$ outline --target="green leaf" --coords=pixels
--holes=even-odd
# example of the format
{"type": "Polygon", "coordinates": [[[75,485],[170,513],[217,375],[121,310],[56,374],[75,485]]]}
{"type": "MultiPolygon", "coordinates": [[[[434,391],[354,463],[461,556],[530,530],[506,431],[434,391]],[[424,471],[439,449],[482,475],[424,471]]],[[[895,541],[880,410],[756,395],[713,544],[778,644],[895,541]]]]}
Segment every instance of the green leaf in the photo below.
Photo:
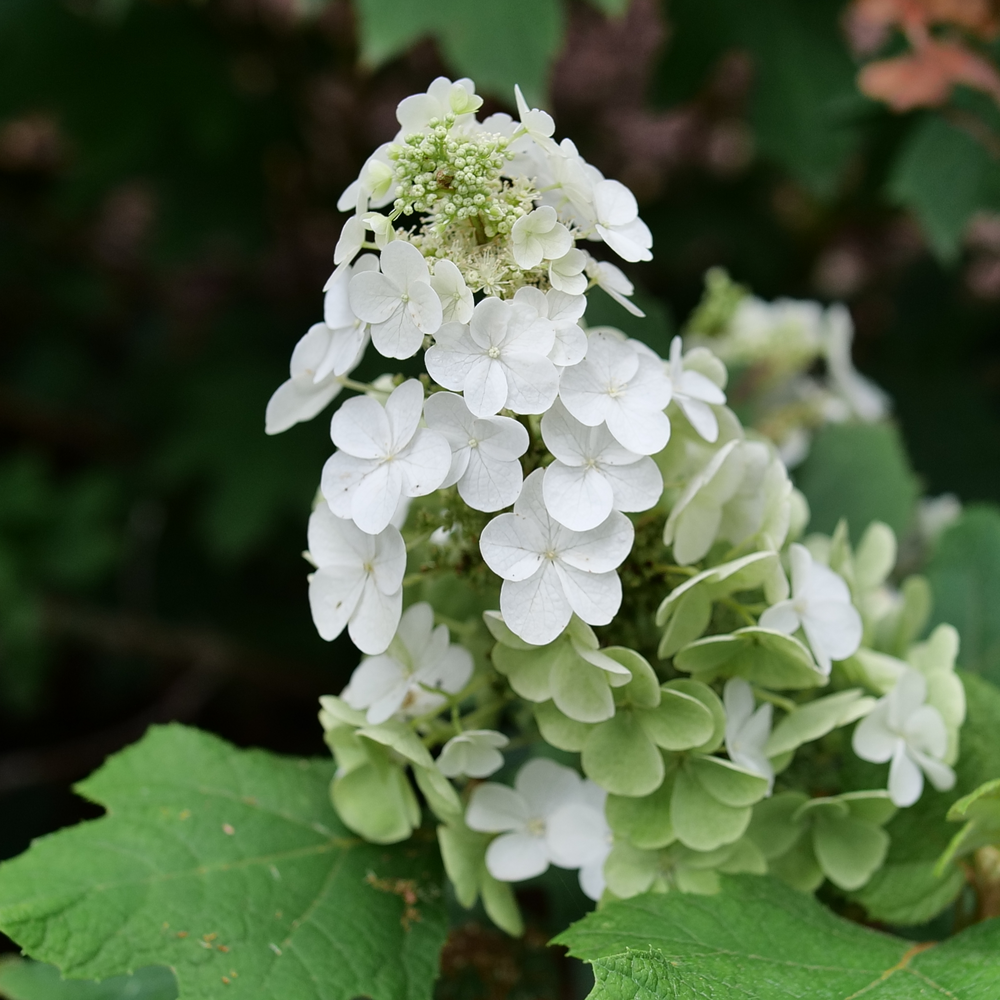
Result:
{"type": "Polygon", "coordinates": [[[1000,682],[1000,511],[994,506],[980,505],[967,508],[960,517],[942,536],[927,568],[927,574],[933,593],[933,624],[947,622],[956,627],[961,638],[960,661],[963,668],[981,674],[995,682],[1000,682]]]}
{"type": "Polygon", "coordinates": [[[946,908],[958,895],[966,883],[965,875],[958,866],[949,866],[939,877],[935,873],[935,863],[930,861],[918,861],[898,864],[884,864],[863,888],[849,897],[864,907],[871,919],[900,926],[909,926],[922,924],[930,920],[946,908]]]}
{"type": "Polygon", "coordinates": [[[378,65],[399,54],[424,37],[433,36],[439,41],[444,58],[458,75],[474,77],[479,92],[489,93],[513,103],[513,87],[519,82],[529,103],[542,101],[550,61],[561,46],[563,34],[563,11],[559,0],[500,0],[487,4],[469,4],[459,0],[437,0],[433,4],[421,0],[357,0],[362,59],[372,65],[378,65]]]}
{"type": "Polygon", "coordinates": [[[805,4],[792,0],[765,0],[739,11],[739,32],[755,56],[755,80],[751,116],[756,141],[763,155],[776,161],[816,194],[827,199],[834,195],[845,162],[860,140],[859,123],[867,102],[858,92],[855,81],[856,68],[843,41],[839,24],[843,9],[837,0],[814,0],[805,4]]]}
{"type": "Polygon", "coordinates": [[[0,927],[32,957],[55,964],[73,978],[105,978],[147,965],[170,965],[185,1000],[208,1000],[222,995],[260,1000],[348,1000],[361,994],[380,1000],[429,998],[446,929],[435,851],[423,840],[395,849],[371,845],[349,834],[331,807],[327,792],[334,768],[332,761],[283,758],[260,751],[243,751],[199,730],[174,725],[152,728],[141,742],[111,758],[101,770],[78,786],[82,795],[107,807],[108,815],[35,841],[27,853],[0,866],[0,927]]]}
{"type": "Polygon", "coordinates": [[[0,995],[8,1000],[176,1000],[177,986],[173,973],[168,968],[153,966],[137,969],[133,975],[113,977],[99,982],[84,980],[64,980],[55,966],[9,956],[0,961],[0,995]]]}
{"type": "Polygon", "coordinates": [[[900,154],[888,186],[890,197],[913,211],[920,222],[935,253],[943,262],[954,262],[958,256],[965,227],[972,216],[988,199],[989,176],[998,169],[984,147],[967,131],[950,123],[938,114],[928,114],[914,128],[900,154]]]}
{"type": "Polygon", "coordinates": [[[920,996],[950,996],[967,1000],[991,1000],[1000,981],[1000,921],[987,921],[938,944],[919,944],[871,930],[836,916],[812,898],[771,879],[745,875],[724,877],[720,894],[694,897],[678,893],[652,894],[608,904],[559,935],[553,942],[568,947],[571,955],[593,964],[596,983],[589,1000],[702,1000],[775,1000],[779,997],[837,1000],[864,995],[875,1000],[906,1000],[920,996]]]}
{"type": "Polygon", "coordinates": [[[952,860],[970,853],[984,846],[1000,843],[1000,779],[995,779],[984,784],[952,805],[946,818],[953,822],[965,822],[963,827],[955,836],[937,864],[936,870],[941,873],[952,860]]]}
{"type": "Polygon", "coordinates": [[[846,518],[852,536],[857,538],[872,521],[883,521],[899,536],[903,535],[910,523],[919,491],[919,487],[897,430],[891,424],[830,424],[817,433],[808,456],[796,473],[796,484],[806,497],[812,514],[809,526],[811,530],[832,534],[840,518],[846,518]]]}

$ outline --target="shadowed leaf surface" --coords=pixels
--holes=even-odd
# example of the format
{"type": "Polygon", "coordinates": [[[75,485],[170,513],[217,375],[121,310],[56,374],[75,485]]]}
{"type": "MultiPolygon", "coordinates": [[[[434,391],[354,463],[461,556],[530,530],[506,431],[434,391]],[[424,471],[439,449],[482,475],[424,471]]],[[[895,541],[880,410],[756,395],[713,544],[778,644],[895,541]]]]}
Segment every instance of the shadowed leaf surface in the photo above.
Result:
{"type": "Polygon", "coordinates": [[[343,827],[330,806],[327,791],[333,768],[331,761],[282,758],[265,752],[239,750],[209,734],[176,725],[152,729],[141,742],[117,755],[77,790],[108,808],[108,816],[38,840],[26,854],[0,867],[0,925],[31,957],[58,965],[67,976],[94,979],[120,975],[145,965],[166,964],[175,969],[182,998],[208,998],[220,995],[288,1000],[346,1000],[362,994],[378,1000],[417,1000],[430,995],[446,927],[431,842],[384,849],[362,842],[343,827]]]}

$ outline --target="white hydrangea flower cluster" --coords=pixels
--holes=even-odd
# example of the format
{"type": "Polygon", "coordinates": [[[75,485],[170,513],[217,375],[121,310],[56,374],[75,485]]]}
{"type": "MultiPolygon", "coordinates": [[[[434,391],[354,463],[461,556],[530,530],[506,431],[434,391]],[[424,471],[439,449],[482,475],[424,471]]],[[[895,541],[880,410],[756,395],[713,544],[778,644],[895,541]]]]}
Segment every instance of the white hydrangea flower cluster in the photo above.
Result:
{"type": "MultiPolygon", "coordinates": [[[[569,139],[556,143],[552,118],[515,95],[519,117],[475,118],[481,103],[470,80],[439,80],[398,106],[399,134],[375,152],[340,201],[352,214],[336,247],[323,318],[294,349],[290,376],[268,405],[267,430],[273,434],[314,416],[344,389],[358,393],[341,404],[330,421],[333,445],[309,527],[309,601],[319,634],[330,641],[346,630],[364,656],[340,697],[323,698],[322,722],[338,765],[331,796],[346,825],[377,844],[404,840],[422,820],[415,786],[435,817],[446,870],[465,906],[480,897],[498,925],[514,931],[519,921],[508,883],[538,876],[551,864],[576,870],[589,897],[628,896],[652,888],[710,892],[720,872],[783,870],[753,837],[755,819],[780,784],[796,750],[868,715],[854,735],[855,752],[869,761],[892,761],[888,793],[898,806],[916,800],[924,775],[943,788],[954,765],[965,702],[957,702],[947,650],[909,647],[917,631],[901,629],[908,597],[886,583],[895,563],[895,539],[875,525],[853,552],[842,528],[832,539],[803,535],[809,512],[773,443],[745,429],[726,403],[727,366],[704,344],[673,339],[667,359],[615,328],[586,325],[587,292],[597,286],[635,315],[630,282],[616,266],[583,248],[596,243],[629,263],[650,259],[651,238],[629,190],[585,162],[569,139]],[[351,377],[370,345],[384,359],[422,358],[426,374],[358,382],[351,377]],[[581,772],[530,751],[512,784],[475,782],[504,770],[531,740],[579,757],[581,772]],[[514,745],[503,729],[526,730],[514,745]]],[[[722,343],[752,342],[762,322],[742,318],[748,332],[722,343]]],[[[846,827],[841,851],[851,855],[855,827],[846,827]]]]}
{"type": "Polygon", "coordinates": [[[754,389],[753,426],[774,440],[787,467],[794,467],[807,456],[813,433],[824,424],[850,421],[877,422],[887,418],[891,401],[882,389],[855,369],[852,359],[854,329],[849,310],[839,302],[825,308],[818,302],[782,298],[769,302],[752,295],[730,281],[723,271],[713,270],[707,275],[707,294],[694,324],[692,342],[707,346],[754,389]]]}

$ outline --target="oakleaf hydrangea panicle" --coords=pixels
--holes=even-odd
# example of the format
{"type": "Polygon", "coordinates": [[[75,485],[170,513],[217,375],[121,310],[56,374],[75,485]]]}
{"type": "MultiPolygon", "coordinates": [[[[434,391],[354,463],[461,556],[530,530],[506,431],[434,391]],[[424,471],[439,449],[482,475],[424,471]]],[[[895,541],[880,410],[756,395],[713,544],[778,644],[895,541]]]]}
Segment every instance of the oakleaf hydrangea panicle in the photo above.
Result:
{"type": "MultiPolygon", "coordinates": [[[[731,282],[723,335],[706,320],[699,343],[674,337],[668,359],[616,329],[586,324],[588,292],[597,289],[637,317],[633,284],[618,266],[581,248],[600,241],[626,262],[649,260],[652,241],[631,191],[584,160],[570,139],[555,143],[553,118],[515,92],[517,119],[500,112],[480,122],[473,81],[440,78],[398,107],[399,133],[370,157],[338,205],[348,212],[325,291],[323,319],[296,346],[290,380],[276,391],[267,415],[271,433],[315,415],[345,387],[363,394],[343,402],[330,423],[335,452],[323,469],[320,502],[309,521],[310,601],[317,629],[328,640],[347,630],[364,655],[339,699],[326,699],[327,738],[339,763],[334,805],[378,844],[404,840],[421,820],[413,781],[439,825],[442,854],[463,906],[480,896],[505,930],[517,928],[499,882],[521,882],[554,865],[575,870],[590,899],[656,890],[715,891],[720,871],[792,871],[751,839],[760,811],[787,812],[787,791],[772,797],[775,761],[873,709],[853,733],[857,755],[890,764],[889,793],[897,805],[916,801],[925,776],[938,788],[950,787],[964,708],[948,633],[890,655],[874,646],[888,630],[871,588],[886,587],[896,548],[883,546],[876,581],[865,539],[853,554],[846,534],[794,545],[809,520],[805,500],[794,491],[778,446],[746,432],[727,403],[724,355],[743,365],[794,354],[785,374],[831,419],[870,418],[881,402],[851,366],[848,314],[809,303],[759,304],[731,282]],[[504,751],[524,726],[554,747],[581,755],[582,774],[531,751],[512,786],[482,780],[504,768],[504,751]],[[350,378],[369,342],[384,359],[422,358],[426,374],[404,380],[394,367],[367,385],[350,378]],[[893,666],[881,702],[841,688],[878,656],[893,666]],[[382,774],[396,799],[383,802],[389,822],[364,823],[365,795],[377,795],[382,774]],[[650,662],[654,648],[682,674],[665,683],[650,662]],[[822,385],[803,367],[826,353],[822,385]],[[814,691],[832,680],[838,692],[825,703],[814,691]],[[661,639],[645,628],[655,604],[661,639]],[[423,599],[402,611],[404,588],[423,599]],[[773,704],[784,714],[771,733],[773,704]]],[[[801,767],[782,776],[798,804],[801,767]]],[[[788,831],[808,847],[802,825],[787,815],[788,831]]]]}

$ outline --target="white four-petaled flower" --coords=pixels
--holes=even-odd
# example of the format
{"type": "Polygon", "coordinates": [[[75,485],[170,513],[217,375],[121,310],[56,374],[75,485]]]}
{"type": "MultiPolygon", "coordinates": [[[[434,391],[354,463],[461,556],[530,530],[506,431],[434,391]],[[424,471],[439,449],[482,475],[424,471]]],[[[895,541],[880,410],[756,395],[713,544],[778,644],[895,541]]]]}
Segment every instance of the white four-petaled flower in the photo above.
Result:
{"type": "Polygon", "coordinates": [[[751,685],[744,678],[734,677],[726,682],[723,693],[726,714],[725,745],[730,761],[769,780],[769,795],[774,781],[774,769],[764,750],[771,731],[772,706],[766,702],[755,708],[755,699],[751,685]]]}
{"type": "Polygon", "coordinates": [[[852,603],[849,589],[842,577],[826,566],[816,561],[804,546],[794,543],[790,548],[792,597],[767,608],[758,621],[761,627],[791,634],[801,627],[823,673],[829,674],[832,660],[844,660],[857,650],[862,638],[862,621],[859,613],[852,603]]]}
{"type": "Polygon", "coordinates": [[[635,197],[629,189],[618,181],[603,179],[593,186],[593,200],[596,231],[609,246],[624,259],[631,262],[651,260],[652,236],[647,226],[638,216],[638,209],[635,197]]]}
{"type": "Polygon", "coordinates": [[[556,460],[545,468],[543,484],[543,495],[548,512],[563,525],[577,531],[585,531],[598,526],[614,510],[631,512],[646,510],[655,505],[661,496],[663,485],[661,473],[652,458],[634,454],[620,445],[604,425],[590,427],[578,422],[558,400],[540,421],[543,441],[556,460]]]}
{"type": "Polygon", "coordinates": [[[456,114],[456,125],[460,126],[471,119],[472,115],[482,104],[482,99],[475,94],[475,84],[470,78],[462,78],[454,82],[443,76],[433,80],[426,92],[405,97],[397,106],[396,117],[401,127],[398,139],[425,130],[433,118],[441,122],[449,114],[456,114]]]}
{"type": "Polygon", "coordinates": [[[582,362],[564,370],[559,386],[559,395],[568,411],[583,424],[593,427],[605,422],[613,437],[626,449],[640,455],[651,455],[663,450],[670,438],[670,422],[664,411],[671,398],[670,382],[661,363],[635,349],[613,333],[598,328],[590,332],[586,356],[582,362]]]}
{"type": "Polygon", "coordinates": [[[672,339],[668,369],[674,401],[700,436],[709,443],[714,443],[719,437],[718,420],[710,405],[723,405],[726,400],[724,392],[706,376],[698,372],[684,367],[682,342],[679,336],[672,339]]]}
{"type": "Polygon", "coordinates": [[[350,306],[349,297],[349,283],[352,275],[368,271],[378,271],[378,258],[373,254],[365,253],[353,265],[334,274],[326,286],[324,298],[324,322],[332,332],[329,348],[316,373],[317,381],[332,373],[339,376],[347,373],[358,364],[369,341],[368,324],[356,316],[350,306]]]}
{"type": "Polygon", "coordinates": [[[585,357],[588,345],[587,335],[578,322],[585,312],[587,303],[585,296],[552,289],[545,293],[535,286],[524,286],[515,293],[513,302],[530,305],[542,319],[546,319],[553,325],[554,343],[549,355],[550,360],[559,367],[575,366],[585,357]]]}
{"type": "Polygon", "coordinates": [[[540,109],[530,109],[523,95],[519,85],[515,84],[515,96],[519,116],[524,132],[544,150],[553,151],[557,148],[551,137],[555,129],[555,122],[548,113],[540,109]]]}
{"type": "Polygon", "coordinates": [[[586,274],[593,281],[615,301],[632,314],[643,319],[646,315],[640,308],[630,301],[630,297],[634,294],[634,286],[617,266],[607,261],[598,261],[590,257],[585,267],[586,274]]]}
{"type": "Polygon", "coordinates": [[[473,658],[465,648],[451,642],[447,625],[434,626],[432,606],[424,601],[409,607],[401,618],[394,637],[384,653],[363,658],[340,697],[352,708],[365,711],[368,724],[379,724],[394,716],[406,718],[424,715],[445,703],[444,693],[456,694],[466,685],[473,672],[473,658]]]}
{"type": "Polygon", "coordinates": [[[416,247],[403,240],[395,240],[385,245],[380,258],[381,272],[369,271],[354,274],[349,285],[349,305],[356,316],[371,325],[372,340],[379,353],[388,358],[409,358],[420,348],[425,334],[435,334],[442,322],[442,300],[432,287],[427,261],[416,247]]]}
{"type": "Polygon", "coordinates": [[[512,249],[514,258],[519,267],[528,270],[535,268],[544,260],[557,260],[566,255],[573,245],[573,239],[568,229],[562,224],[558,222],[555,209],[549,206],[543,206],[517,219],[511,230],[512,249]]]}
{"type": "Polygon", "coordinates": [[[887,789],[893,802],[898,807],[908,807],[919,799],[923,789],[923,774],[927,776],[936,790],[945,791],[955,786],[955,772],[942,760],[947,752],[948,738],[945,722],[939,710],[927,703],[927,679],[916,669],[906,668],[893,688],[856,727],[852,742],[855,753],[862,759],[877,763],[891,762],[887,789]]]}
{"type": "Polygon", "coordinates": [[[523,425],[508,416],[476,417],[469,410],[461,396],[446,392],[438,392],[431,395],[424,404],[425,417],[429,428],[438,432],[448,441],[452,451],[451,467],[441,486],[446,487],[457,483],[460,496],[474,509],[489,512],[497,511],[512,504],[520,493],[523,475],[519,458],[527,449],[530,437],[523,425]]]}
{"type": "Polygon", "coordinates": [[[579,533],[561,525],[547,512],[543,497],[543,470],[537,469],[526,480],[512,512],[499,515],[486,525],[480,538],[480,549],[486,564],[504,580],[499,603],[506,626],[526,642],[541,645],[553,641],[567,625],[574,612],[589,625],[609,624],[620,607],[622,594],[621,583],[615,571],[629,553],[634,537],[633,525],[624,515],[614,510],[600,526],[579,533]]]}
{"type": "Polygon", "coordinates": [[[506,407],[518,413],[542,413],[550,406],[558,390],[558,371],[548,356],[553,348],[555,337],[552,323],[540,317],[533,307],[488,296],[476,305],[470,325],[446,324],[436,334],[436,344],[425,353],[425,363],[430,376],[444,388],[463,392],[469,410],[477,416],[491,416],[506,407]]]}
{"type": "Polygon", "coordinates": [[[598,898],[603,890],[603,863],[610,849],[610,835],[603,811],[605,793],[590,781],[582,779],[574,770],[543,758],[536,758],[523,765],[515,779],[514,788],[490,782],[480,785],[473,791],[465,817],[469,828],[482,832],[499,833],[486,850],[486,866],[491,875],[501,881],[521,881],[542,874],[551,864],[570,869],[581,869],[581,885],[591,898],[598,898]]]}
{"type": "Polygon", "coordinates": [[[331,424],[331,437],[338,450],[327,461],[323,470],[321,490],[333,513],[352,520],[365,532],[376,534],[388,525],[402,497],[423,496],[438,488],[450,470],[452,457],[447,441],[437,432],[418,427],[423,407],[423,388],[417,380],[408,380],[393,390],[383,407],[371,396],[359,396],[346,401],[334,415],[331,424]]]}
{"type": "Polygon", "coordinates": [[[316,375],[330,349],[333,332],[324,322],[313,325],[294,347],[290,365],[290,378],[280,385],[268,402],[265,414],[265,432],[270,435],[281,433],[299,422],[310,420],[329,404],[341,391],[343,383],[331,372],[317,382],[316,375]]]}
{"type": "Polygon", "coordinates": [[[549,279],[553,289],[572,295],[581,295],[586,291],[588,284],[588,278],[585,271],[588,260],[588,255],[574,246],[563,257],[549,261],[549,279]]]}
{"type": "Polygon", "coordinates": [[[457,266],[450,260],[443,258],[435,262],[431,284],[441,301],[443,322],[448,323],[454,322],[465,324],[469,322],[472,316],[474,307],[473,293],[468,287],[457,266]]]}
{"type": "Polygon", "coordinates": [[[484,778],[494,773],[503,766],[503,756],[500,750],[507,746],[510,740],[504,735],[494,730],[465,730],[446,742],[436,762],[439,769],[446,777],[466,776],[476,778],[484,778]]]}
{"type": "Polygon", "coordinates": [[[351,639],[362,652],[376,654],[383,652],[390,644],[400,619],[402,604],[402,581],[406,565],[406,551],[401,535],[395,527],[389,526],[377,534],[366,534],[352,522],[337,517],[322,503],[310,516],[308,531],[309,555],[317,570],[309,576],[309,599],[314,622],[322,638],[332,641],[347,627],[351,639]]]}

